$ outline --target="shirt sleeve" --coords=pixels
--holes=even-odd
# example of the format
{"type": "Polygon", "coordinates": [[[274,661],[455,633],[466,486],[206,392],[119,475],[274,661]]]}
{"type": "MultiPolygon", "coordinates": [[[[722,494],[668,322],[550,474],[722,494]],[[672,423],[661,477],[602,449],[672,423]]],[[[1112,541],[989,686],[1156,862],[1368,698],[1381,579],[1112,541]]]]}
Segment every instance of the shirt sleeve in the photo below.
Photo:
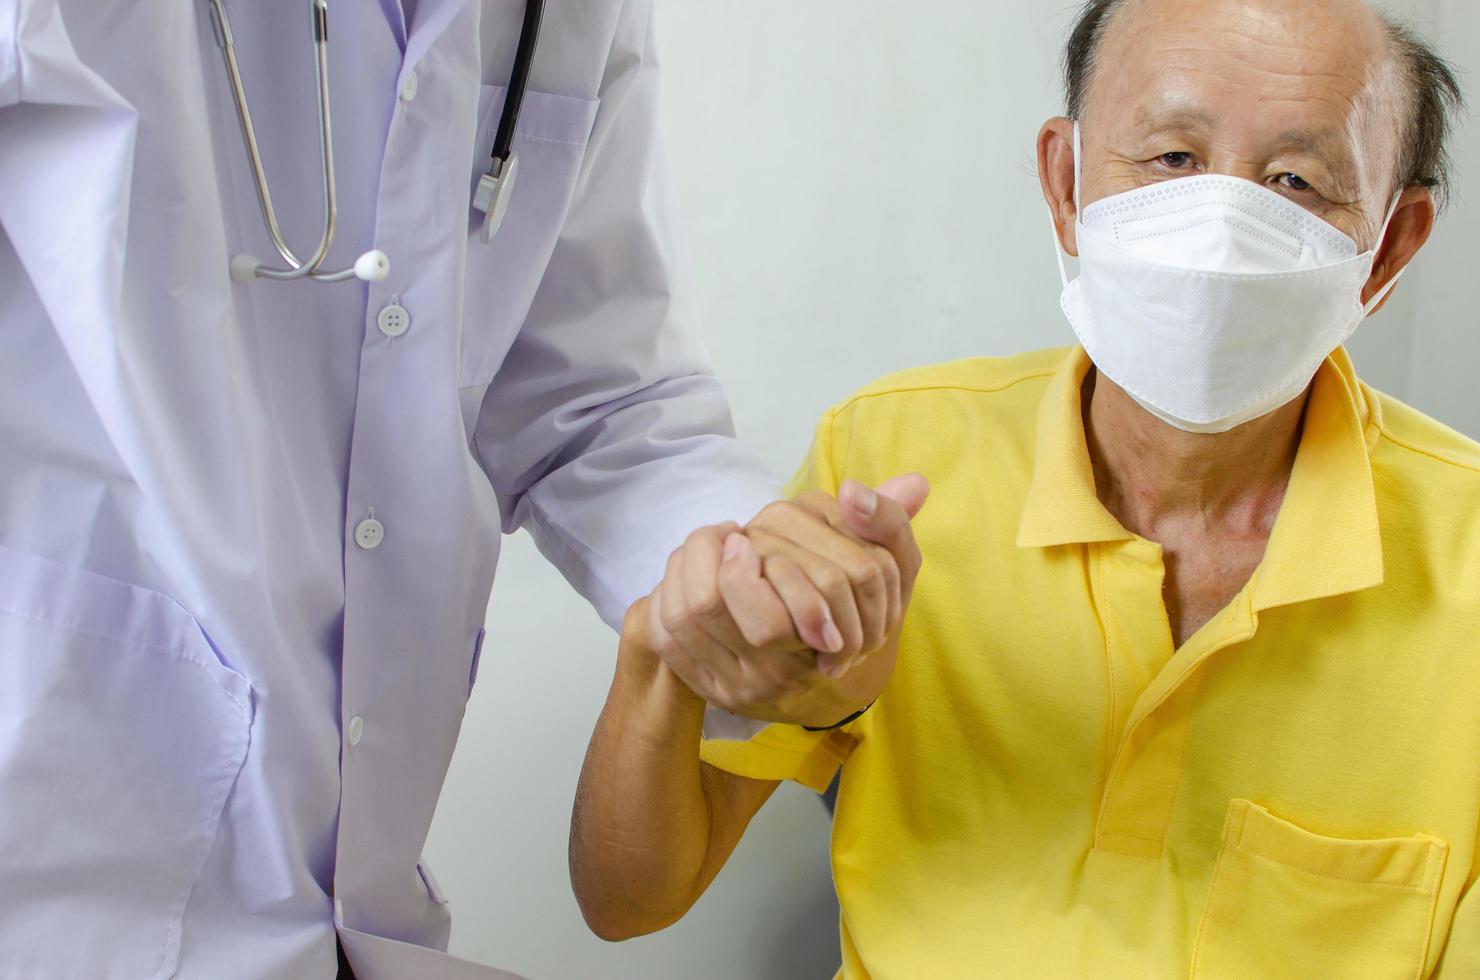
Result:
{"type": "MultiPolygon", "coordinates": [[[[764,780],[791,780],[823,793],[856,744],[861,730],[869,721],[868,713],[842,728],[824,732],[810,732],[799,726],[772,724],[753,732],[739,731],[730,738],[721,726],[710,724],[706,717],[705,737],[701,745],[701,760],[712,766],[737,775],[764,780]]],[[[841,441],[834,411],[827,412],[819,424],[810,450],[802,466],[786,488],[785,495],[791,498],[816,488],[835,496],[842,479],[835,464],[841,441]]]]}
{"type": "Polygon", "coordinates": [[[599,91],[600,106],[564,226],[526,321],[481,405],[475,443],[499,497],[505,531],[528,528],[540,549],[613,627],[619,624],[627,606],[659,582],[668,555],[697,527],[729,520],[745,522],[781,494],[779,483],[754,454],[736,440],[728,402],[695,329],[695,310],[681,247],[673,189],[658,126],[658,66],[654,51],[651,0],[632,0],[621,11],[599,91]]]}

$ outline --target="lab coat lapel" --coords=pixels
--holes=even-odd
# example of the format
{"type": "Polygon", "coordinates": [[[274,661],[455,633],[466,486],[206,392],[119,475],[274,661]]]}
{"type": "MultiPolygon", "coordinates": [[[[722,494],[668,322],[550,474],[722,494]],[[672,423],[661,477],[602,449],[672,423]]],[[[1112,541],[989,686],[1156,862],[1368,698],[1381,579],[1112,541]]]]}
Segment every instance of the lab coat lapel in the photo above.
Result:
{"type": "Polygon", "coordinates": [[[403,0],[380,0],[380,4],[399,46],[404,54],[407,44],[407,22],[403,0]]]}
{"type": "Polygon", "coordinates": [[[415,68],[421,59],[446,29],[452,20],[471,0],[418,0],[414,10],[413,19],[408,26],[409,34],[406,43],[405,68],[415,68]]]}

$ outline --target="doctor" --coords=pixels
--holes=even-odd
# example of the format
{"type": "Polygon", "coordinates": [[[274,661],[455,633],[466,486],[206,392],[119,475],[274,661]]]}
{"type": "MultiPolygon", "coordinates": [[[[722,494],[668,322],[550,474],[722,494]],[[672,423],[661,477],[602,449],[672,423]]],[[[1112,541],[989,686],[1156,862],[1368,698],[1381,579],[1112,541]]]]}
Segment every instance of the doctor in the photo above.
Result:
{"type": "MultiPolygon", "coordinates": [[[[651,0],[554,1],[545,14],[510,148],[520,161],[517,185],[487,194],[505,98],[527,22],[516,0],[337,0],[329,25],[307,0],[195,0],[0,0],[0,774],[0,975],[53,978],[327,978],[351,968],[362,980],[504,976],[443,955],[450,921],[434,876],[418,859],[477,669],[500,532],[523,527],[610,623],[659,580],[670,552],[696,527],[749,518],[779,494],[768,472],[732,438],[728,406],[697,339],[657,126],[651,0]],[[261,166],[246,152],[232,78],[239,77],[261,166]],[[316,37],[332,52],[315,75],[316,37]],[[325,173],[337,205],[325,220],[325,173]]],[[[786,687],[817,683],[816,670],[710,699],[723,707],[786,720],[786,687]]],[[[840,646],[821,617],[804,629],[815,648],[840,646]]],[[[867,496],[880,519],[896,518],[892,502],[867,496]]],[[[809,725],[836,707],[813,699],[809,725]]]]}

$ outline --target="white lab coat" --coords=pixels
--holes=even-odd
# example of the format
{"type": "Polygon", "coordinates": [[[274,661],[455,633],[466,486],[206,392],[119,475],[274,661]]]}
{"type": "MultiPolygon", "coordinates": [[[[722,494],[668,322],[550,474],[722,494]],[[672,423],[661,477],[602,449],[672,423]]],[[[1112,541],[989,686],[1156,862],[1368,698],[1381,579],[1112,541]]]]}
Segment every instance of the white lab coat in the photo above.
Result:
{"type": "MultiPolygon", "coordinates": [[[[666,553],[697,525],[749,516],[778,490],[759,462],[733,440],[726,401],[697,340],[657,125],[650,0],[551,0],[516,143],[522,170],[502,232],[489,247],[471,238],[470,188],[486,164],[524,5],[514,0],[419,0],[406,24],[398,0],[332,0],[329,33],[341,230],[328,264],[341,267],[372,246],[389,254],[391,275],[379,284],[231,283],[227,261],[240,250],[271,258],[204,0],[0,0],[0,686],[0,978],[272,978],[333,976],[335,923],[361,980],[497,976],[445,956],[449,912],[420,854],[477,666],[500,532],[522,527],[611,623],[659,578],[666,553]],[[410,318],[410,330],[381,329],[391,305],[410,318]]],[[[309,252],[322,222],[307,0],[230,0],[235,40],[278,212],[290,241],[309,252]]]]}

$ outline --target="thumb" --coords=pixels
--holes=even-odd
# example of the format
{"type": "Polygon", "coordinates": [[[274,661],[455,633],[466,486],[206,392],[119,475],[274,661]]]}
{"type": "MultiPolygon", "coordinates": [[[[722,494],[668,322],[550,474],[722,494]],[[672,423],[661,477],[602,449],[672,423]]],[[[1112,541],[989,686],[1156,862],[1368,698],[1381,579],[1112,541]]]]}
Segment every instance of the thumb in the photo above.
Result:
{"type": "Polygon", "coordinates": [[[918,473],[910,473],[892,478],[879,486],[876,492],[881,495],[892,499],[902,506],[909,518],[913,519],[922,509],[931,491],[930,485],[925,477],[918,473]]]}
{"type": "Polygon", "coordinates": [[[723,559],[727,562],[733,561],[736,574],[748,580],[758,579],[762,577],[762,564],[760,556],[748,538],[738,529],[729,534],[724,541],[723,559]]]}
{"type": "Polygon", "coordinates": [[[904,521],[911,520],[920,512],[930,492],[930,486],[925,477],[917,472],[891,478],[873,490],[854,480],[844,480],[839,489],[839,501],[852,529],[861,536],[876,543],[884,543],[876,537],[862,532],[872,527],[892,530],[901,516],[896,509],[887,505],[880,507],[881,498],[891,501],[902,509],[904,521]]]}
{"type": "Polygon", "coordinates": [[[883,546],[893,554],[907,581],[911,581],[920,561],[910,522],[923,506],[930,489],[927,480],[920,474],[907,474],[888,481],[875,491],[853,480],[846,480],[839,488],[840,508],[848,528],[860,539],[883,546]]]}

